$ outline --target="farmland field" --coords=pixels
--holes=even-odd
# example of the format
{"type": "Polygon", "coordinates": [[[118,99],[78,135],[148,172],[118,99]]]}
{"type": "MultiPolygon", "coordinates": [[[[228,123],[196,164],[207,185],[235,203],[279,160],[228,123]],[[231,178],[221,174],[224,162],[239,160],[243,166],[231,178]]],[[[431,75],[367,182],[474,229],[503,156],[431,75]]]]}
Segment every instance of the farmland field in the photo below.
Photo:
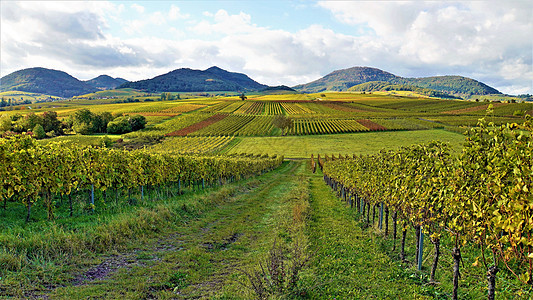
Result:
{"type": "MultiPolygon", "coordinates": [[[[271,268],[282,259],[285,267],[299,265],[296,284],[285,278],[288,290],[268,292],[274,298],[305,299],[451,299],[452,240],[442,239],[443,254],[437,273],[438,285],[428,284],[429,270],[434,251],[429,245],[422,250],[424,269],[417,270],[414,261],[416,231],[409,227],[405,234],[407,259],[399,260],[398,241],[386,237],[378,225],[379,205],[367,206],[366,221],[350,202],[342,203],[337,197],[346,197],[346,190],[329,188],[320,167],[311,172],[310,161],[331,164],[334,158],[372,155],[376,159],[383,149],[396,151],[440,141],[450,146],[450,158],[464,156],[465,134],[482,117],[495,124],[520,123],[533,108],[531,103],[498,103],[488,115],[486,102],[443,100],[393,95],[342,93],[251,95],[244,102],[237,97],[200,97],[163,101],[156,95],[147,96],[126,91],[121,99],[79,99],[40,104],[29,109],[1,112],[0,117],[24,120],[24,115],[33,112],[39,115],[51,110],[58,112],[59,119],[66,122],[79,109],[86,108],[96,114],[109,112],[119,116],[143,115],[147,120],[146,128],[128,133],[83,135],[69,132],[65,135],[41,140],[28,151],[22,143],[11,145],[19,153],[51,166],[54,172],[46,172],[25,160],[14,160],[10,148],[0,143],[0,155],[16,167],[0,168],[0,172],[17,172],[26,168],[37,173],[21,173],[13,178],[25,178],[33,183],[1,189],[0,242],[9,247],[0,247],[0,297],[77,299],[94,298],[185,298],[254,299],[261,293],[250,284],[255,280],[269,280],[258,271],[268,263],[271,268]],[[36,180],[69,172],[70,168],[59,167],[57,157],[69,159],[79,170],[66,180],[36,180]],[[31,193],[32,201],[16,193],[4,198],[10,190],[31,193]],[[137,97],[138,102],[120,103],[126,97],[137,97]],[[246,173],[251,167],[265,165],[253,174],[246,173]],[[266,162],[282,164],[273,171],[266,162]]],[[[474,265],[480,260],[479,248],[464,246],[460,298],[479,299],[485,295],[484,270],[474,265]]],[[[532,290],[504,270],[498,274],[497,293],[504,299],[530,297],[532,290]]],[[[389,226],[394,221],[392,213],[384,217],[389,226]]],[[[382,160],[369,170],[375,170],[386,163],[382,160]]]]}
{"type": "Polygon", "coordinates": [[[229,154],[234,153],[249,153],[276,154],[283,155],[287,158],[308,158],[311,154],[321,153],[336,154],[370,154],[379,152],[382,149],[395,149],[405,146],[421,143],[425,143],[435,140],[440,140],[448,143],[458,152],[465,138],[459,134],[443,130],[424,130],[422,131],[399,131],[377,132],[368,132],[344,134],[330,134],[324,135],[302,136],[270,137],[257,137],[239,138],[240,142],[234,145],[228,152],[229,154]]]}

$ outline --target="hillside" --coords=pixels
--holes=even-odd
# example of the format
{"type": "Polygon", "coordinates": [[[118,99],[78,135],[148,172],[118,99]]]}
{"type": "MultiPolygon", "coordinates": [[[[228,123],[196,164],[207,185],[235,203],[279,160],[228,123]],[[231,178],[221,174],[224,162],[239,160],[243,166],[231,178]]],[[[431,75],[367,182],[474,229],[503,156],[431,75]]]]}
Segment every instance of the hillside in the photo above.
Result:
{"type": "Polygon", "coordinates": [[[229,72],[215,66],[205,70],[195,70],[187,68],[183,68],[172,71],[166,74],[160,75],[150,79],[133,82],[129,82],[122,85],[118,88],[132,88],[149,92],[196,92],[219,91],[251,91],[260,90],[268,87],[255,81],[244,74],[229,72]]]}
{"type": "Polygon", "coordinates": [[[446,93],[427,88],[424,88],[411,85],[399,84],[393,84],[389,82],[379,81],[372,81],[366,83],[360,84],[352,87],[347,90],[350,91],[370,92],[381,91],[411,91],[415,93],[420,95],[424,95],[430,97],[447,98],[456,99],[457,97],[446,93]]]}
{"type": "Polygon", "coordinates": [[[106,75],[101,75],[97,77],[90,80],[84,81],[93,87],[99,90],[105,90],[114,89],[122,84],[123,84],[129,81],[122,78],[114,78],[110,76],[106,75]]]}
{"type": "Polygon", "coordinates": [[[337,70],[317,80],[306,84],[295,86],[294,89],[303,92],[340,91],[345,91],[354,86],[365,83],[379,81],[391,84],[411,86],[421,88],[426,88],[451,95],[460,96],[501,94],[499,91],[481,82],[468,78],[460,76],[437,76],[421,78],[403,78],[375,68],[363,67],[354,67],[349,69],[337,70]]]}
{"type": "Polygon", "coordinates": [[[97,89],[85,82],[81,81],[62,71],[61,71],[37,67],[17,71],[5,76],[0,79],[0,92],[9,91],[19,91],[44,94],[61,97],[71,97],[77,95],[89,93],[94,91],[97,89]]]}
{"type": "Polygon", "coordinates": [[[279,86],[268,87],[260,91],[264,94],[287,94],[298,93],[297,91],[287,86],[283,85],[279,86]]]}
{"type": "Polygon", "coordinates": [[[465,96],[476,95],[501,94],[501,92],[483,83],[470,78],[459,76],[432,76],[434,77],[416,78],[402,78],[395,81],[395,83],[406,84],[435,90],[447,93],[465,96]]]}
{"type": "Polygon", "coordinates": [[[389,82],[398,78],[395,75],[375,68],[363,67],[352,67],[352,68],[333,71],[329,74],[319,79],[309,83],[296,86],[292,88],[301,92],[310,92],[308,93],[327,91],[345,91],[349,88],[356,85],[372,81],[385,81],[389,82]]]}

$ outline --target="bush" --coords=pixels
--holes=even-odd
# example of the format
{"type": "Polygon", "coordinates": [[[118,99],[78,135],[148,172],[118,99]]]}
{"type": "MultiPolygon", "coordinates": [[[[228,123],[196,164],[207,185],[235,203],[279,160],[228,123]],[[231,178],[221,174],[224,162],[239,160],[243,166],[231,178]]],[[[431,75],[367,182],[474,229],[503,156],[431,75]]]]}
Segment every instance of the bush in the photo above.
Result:
{"type": "Polygon", "coordinates": [[[33,131],[35,138],[40,139],[42,139],[46,137],[46,134],[42,125],[38,124],[33,128],[33,131]]]}
{"type": "Polygon", "coordinates": [[[132,130],[129,120],[129,117],[120,117],[108,123],[107,128],[107,132],[113,134],[121,134],[131,132],[132,130]]]}
{"type": "Polygon", "coordinates": [[[145,117],[141,115],[136,115],[129,118],[129,123],[131,127],[131,131],[136,131],[145,128],[145,126],[147,122],[145,117]]]}

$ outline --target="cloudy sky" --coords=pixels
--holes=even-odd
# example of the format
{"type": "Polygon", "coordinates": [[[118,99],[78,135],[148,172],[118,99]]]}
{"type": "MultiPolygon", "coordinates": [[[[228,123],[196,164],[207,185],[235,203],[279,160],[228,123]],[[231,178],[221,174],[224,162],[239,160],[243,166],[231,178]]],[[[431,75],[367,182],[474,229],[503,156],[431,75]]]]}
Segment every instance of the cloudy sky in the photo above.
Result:
{"type": "Polygon", "coordinates": [[[18,2],[1,0],[0,4],[1,12],[0,76],[4,76],[16,70],[37,66],[62,70],[80,79],[85,80],[104,74],[131,80],[147,79],[179,68],[205,69],[214,65],[230,71],[246,73],[255,80],[268,85],[294,85],[318,79],[334,70],[358,66],[372,66],[406,78],[439,75],[462,75],[482,81],[506,93],[516,94],[533,93],[533,0],[478,1],[203,1],[22,1],[18,2]]]}

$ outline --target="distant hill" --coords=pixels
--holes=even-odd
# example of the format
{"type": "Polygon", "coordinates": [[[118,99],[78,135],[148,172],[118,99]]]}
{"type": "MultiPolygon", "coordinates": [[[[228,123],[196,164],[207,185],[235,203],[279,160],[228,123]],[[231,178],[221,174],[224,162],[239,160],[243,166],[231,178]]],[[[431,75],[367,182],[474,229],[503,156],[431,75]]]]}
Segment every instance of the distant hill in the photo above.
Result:
{"type": "Polygon", "coordinates": [[[61,97],[71,97],[77,95],[89,93],[94,91],[97,89],[85,82],[81,81],[62,71],[55,70],[37,67],[17,71],[5,76],[0,79],[0,92],[9,91],[19,91],[44,94],[61,97]]]}
{"type": "Polygon", "coordinates": [[[412,85],[424,88],[427,88],[451,94],[466,96],[476,95],[502,94],[499,91],[483,83],[470,78],[459,76],[432,76],[434,77],[414,78],[401,78],[395,81],[395,83],[412,85]]]}
{"type": "Polygon", "coordinates": [[[203,71],[186,68],[177,69],[166,74],[160,75],[150,79],[122,84],[119,88],[132,88],[149,92],[197,92],[220,91],[256,91],[268,87],[255,81],[244,74],[229,72],[215,66],[203,71]]]}
{"type": "Polygon", "coordinates": [[[284,85],[281,85],[279,86],[268,87],[260,91],[261,92],[265,94],[284,94],[293,93],[297,93],[299,92],[289,87],[284,85]]]}
{"type": "Polygon", "coordinates": [[[325,91],[345,91],[349,88],[356,85],[372,81],[390,81],[396,79],[397,76],[379,69],[366,67],[352,67],[352,68],[333,71],[329,74],[319,79],[309,83],[293,87],[293,89],[302,92],[308,92],[313,93],[325,91]]]}
{"type": "Polygon", "coordinates": [[[105,90],[114,89],[122,84],[123,84],[129,81],[126,80],[121,78],[114,78],[110,76],[106,75],[101,75],[97,77],[90,80],[84,81],[93,87],[99,90],[105,90]]]}
{"type": "Polygon", "coordinates": [[[319,79],[309,83],[292,87],[301,92],[343,91],[345,91],[354,86],[369,82],[386,82],[390,84],[395,84],[411,86],[430,89],[451,95],[460,96],[498,94],[502,94],[495,89],[481,82],[468,78],[460,76],[439,76],[420,78],[403,78],[376,68],[362,67],[354,67],[349,69],[337,70],[319,79]]]}
{"type": "Polygon", "coordinates": [[[411,85],[398,84],[394,84],[389,82],[379,81],[372,81],[366,83],[360,84],[352,87],[347,90],[350,91],[370,92],[381,91],[410,91],[417,94],[426,96],[431,97],[448,98],[453,99],[457,99],[457,97],[446,93],[427,88],[419,87],[411,85]]]}

